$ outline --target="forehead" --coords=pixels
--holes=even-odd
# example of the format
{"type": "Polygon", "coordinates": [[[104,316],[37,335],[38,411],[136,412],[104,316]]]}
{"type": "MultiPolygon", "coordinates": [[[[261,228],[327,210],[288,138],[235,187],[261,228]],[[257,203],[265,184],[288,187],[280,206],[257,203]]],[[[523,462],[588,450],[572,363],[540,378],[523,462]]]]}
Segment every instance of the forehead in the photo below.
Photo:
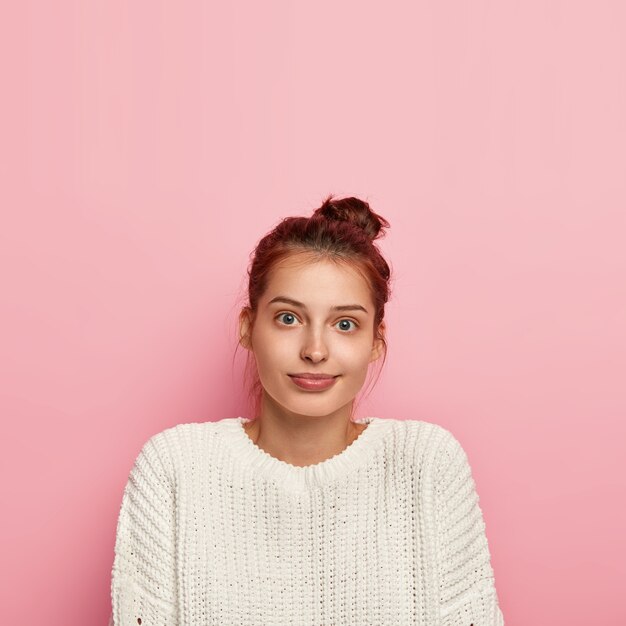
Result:
{"type": "Polygon", "coordinates": [[[335,305],[350,303],[359,303],[367,307],[371,302],[371,296],[367,282],[361,273],[356,269],[341,263],[337,263],[327,260],[304,261],[297,258],[288,258],[273,268],[270,274],[267,288],[263,299],[268,301],[279,295],[291,297],[306,304],[335,305]]]}

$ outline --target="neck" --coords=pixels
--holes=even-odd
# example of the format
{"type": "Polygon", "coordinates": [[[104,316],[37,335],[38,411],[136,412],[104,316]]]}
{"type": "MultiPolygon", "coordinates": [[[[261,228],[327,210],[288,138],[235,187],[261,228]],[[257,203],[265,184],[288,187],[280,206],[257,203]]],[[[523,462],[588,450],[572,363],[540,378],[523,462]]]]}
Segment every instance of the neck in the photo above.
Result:
{"type": "Polygon", "coordinates": [[[285,410],[264,393],[259,417],[244,425],[247,434],[258,447],[277,459],[296,466],[305,466],[319,463],[341,452],[354,441],[367,426],[363,424],[355,424],[350,417],[351,403],[331,414],[322,416],[299,415],[285,410]]]}

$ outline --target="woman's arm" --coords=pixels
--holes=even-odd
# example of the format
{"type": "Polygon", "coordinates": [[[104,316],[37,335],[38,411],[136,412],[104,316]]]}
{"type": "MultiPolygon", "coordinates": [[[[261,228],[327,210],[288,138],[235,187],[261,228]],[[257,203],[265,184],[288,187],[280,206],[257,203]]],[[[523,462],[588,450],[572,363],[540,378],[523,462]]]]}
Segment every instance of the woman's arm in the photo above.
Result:
{"type": "Polygon", "coordinates": [[[175,491],[173,485],[173,473],[163,433],[158,433],[146,442],[135,461],[123,494],[117,525],[114,560],[111,581],[112,612],[110,626],[126,626],[134,624],[177,626],[176,584],[176,540],[175,491]]]}
{"type": "Polygon", "coordinates": [[[446,436],[438,457],[438,476],[435,495],[437,526],[437,545],[440,587],[440,626],[504,626],[504,618],[499,607],[483,515],[479,505],[479,499],[466,453],[458,441],[450,432],[446,430],[446,436]]]}

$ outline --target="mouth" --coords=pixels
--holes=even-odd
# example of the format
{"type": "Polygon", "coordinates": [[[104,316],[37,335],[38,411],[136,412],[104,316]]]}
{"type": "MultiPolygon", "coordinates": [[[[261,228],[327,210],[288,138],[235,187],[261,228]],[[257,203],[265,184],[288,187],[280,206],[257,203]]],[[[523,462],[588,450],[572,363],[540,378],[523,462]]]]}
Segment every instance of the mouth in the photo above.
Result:
{"type": "Polygon", "coordinates": [[[290,377],[295,378],[303,379],[320,380],[326,380],[338,377],[337,376],[328,374],[318,373],[297,373],[295,374],[289,374],[290,377]]]}
{"type": "Polygon", "coordinates": [[[303,373],[301,374],[294,374],[289,376],[295,385],[302,389],[309,391],[322,391],[328,389],[334,385],[339,376],[328,375],[324,374],[314,374],[303,373]]]}

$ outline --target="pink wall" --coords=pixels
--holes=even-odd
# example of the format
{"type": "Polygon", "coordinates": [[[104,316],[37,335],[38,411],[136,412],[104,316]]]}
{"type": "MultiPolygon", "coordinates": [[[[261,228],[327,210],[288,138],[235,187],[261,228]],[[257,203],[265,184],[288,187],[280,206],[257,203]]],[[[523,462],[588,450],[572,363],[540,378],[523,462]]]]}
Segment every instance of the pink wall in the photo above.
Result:
{"type": "Polygon", "coordinates": [[[6,2],[0,16],[1,103],[0,232],[0,409],[2,413],[2,624],[55,626],[106,623],[115,526],[122,493],[133,459],[148,436],[175,423],[218,419],[247,412],[239,383],[244,355],[231,364],[248,255],[260,236],[286,215],[311,212],[327,193],[362,195],[393,225],[382,245],[395,270],[394,294],[387,311],[390,351],[386,367],[362,414],[433,421],[451,429],[467,450],[481,497],[500,601],[508,625],[624,625],[625,536],[626,296],[625,210],[626,190],[626,11],[622,2],[534,0],[522,2],[263,2],[233,3],[93,0],[85,2],[6,2]]]}

